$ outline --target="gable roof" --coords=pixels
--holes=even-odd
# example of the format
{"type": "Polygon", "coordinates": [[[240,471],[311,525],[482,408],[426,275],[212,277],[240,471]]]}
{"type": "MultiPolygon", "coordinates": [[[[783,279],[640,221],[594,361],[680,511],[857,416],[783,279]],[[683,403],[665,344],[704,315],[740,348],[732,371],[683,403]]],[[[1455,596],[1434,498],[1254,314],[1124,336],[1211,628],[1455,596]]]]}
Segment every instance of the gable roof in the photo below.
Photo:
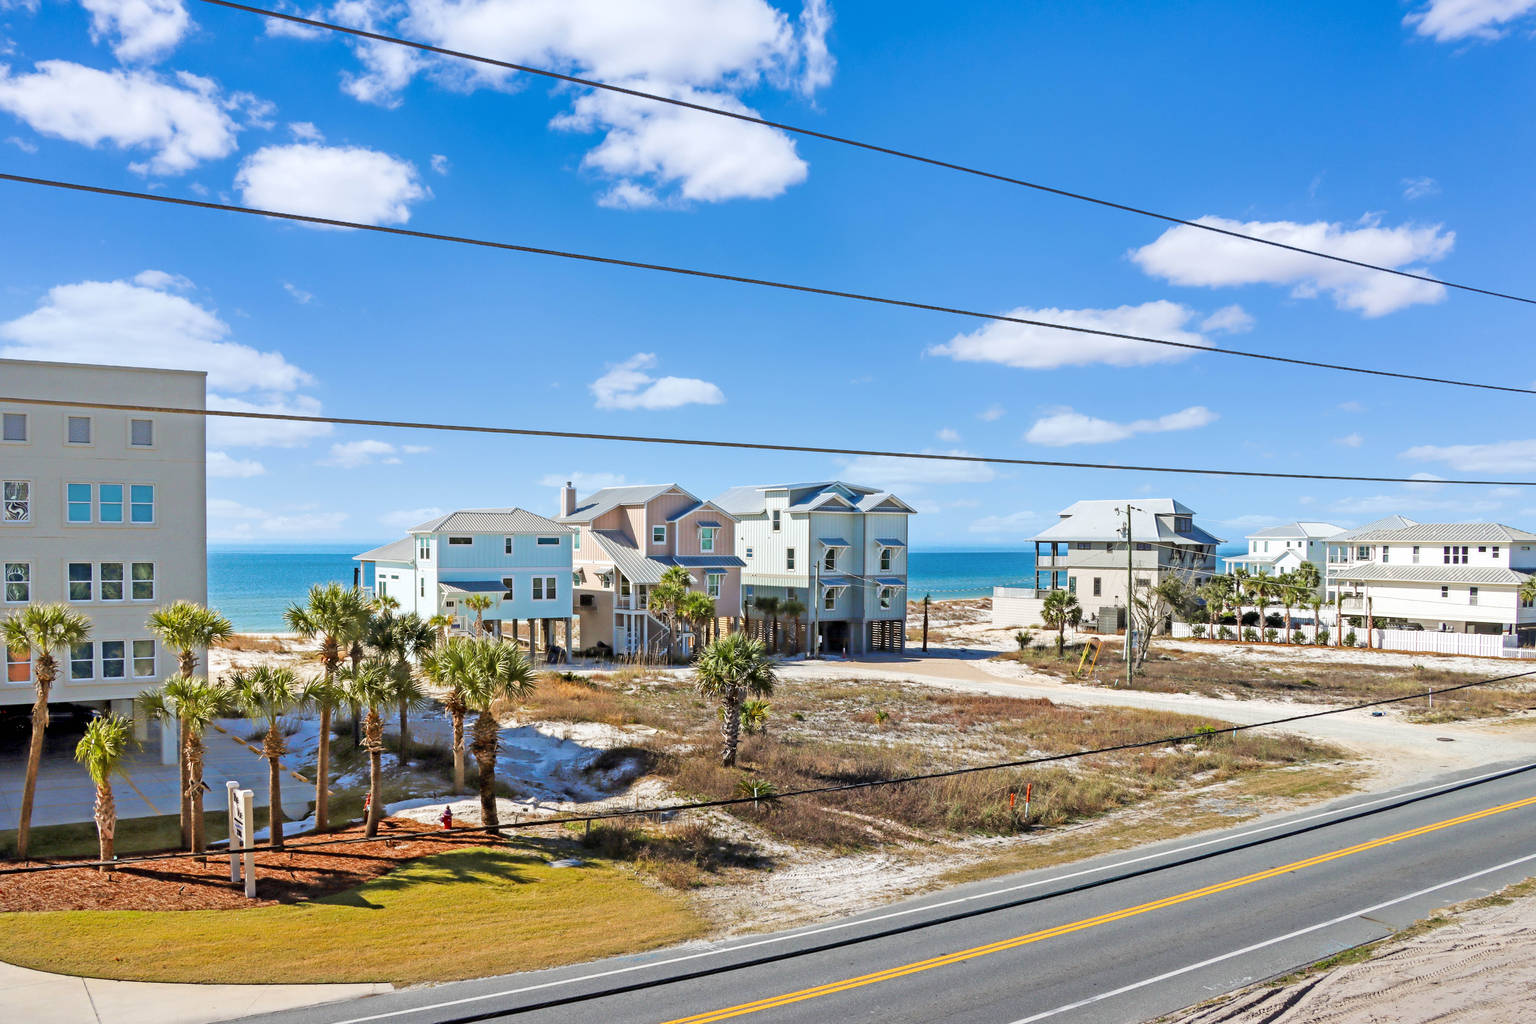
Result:
{"type": "MultiPolygon", "coordinates": [[[[668,522],[676,522],[696,512],[707,509],[720,513],[726,518],[733,521],[737,518],[711,501],[696,501],[668,517],[668,522]]],[[[719,523],[702,521],[697,525],[720,527],[719,523]]]]}
{"type": "Polygon", "coordinates": [[[415,554],[415,542],[413,537],[407,537],[354,556],[352,560],[365,561],[413,562],[415,554]]]}
{"type": "Polygon", "coordinates": [[[1193,516],[1193,510],[1172,499],[1141,499],[1129,501],[1114,499],[1078,501],[1061,512],[1059,521],[1031,538],[1040,541],[1117,541],[1123,539],[1121,532],[1123,507],[1132,504],[1132,533],[1134,542],[1143,543],[1155,542],[1191,545],[1215,545],[1223,541],[1193,523],[1188,531],[1178,532],[1158,518],[1166,515],[1193,516]]]}
{"type": "Polygon", "coordinates": [[[1385,564],[1369,562],[1334,571],[1330,578],[1334,580],[1353,581],[1385,581],[1439,583],[1443,584],[1458,583],[1496,585],[1500,584],[1519,585],[1531,578],[1531,574],[1500,567],[1450,566],[1385,564]]]}
{"type": "Polygon", "coordinates": [[[790,498],[788,509],[793,512],[809,512],[837,506],[850,510],[869,511],[888,503],[897,506],[889,511],[913,514],[917,511],[888,491],[839,480],[827,480],[787,484],[742,486],[729,489],[712,499],[714,504],[734,516],[761,514],[767,509],[767,492],[788,491],[790,498]]]}
{"type": "Polygon", "coordinates": [[[1394,514],[1368,523],[1355,529],[1336,535],[1330,539],[1336,541],[1352,541],[1358,539],[1362,539],[1363,535],[1389,530],[1393,530],[1418,525],[1416,521],[1404,516],[1394,514]]]}
{"type": "Polygon", "coordinates": [[[1484,522],[1461,522],[1457,523],[1417,523],[1399,528],[1375,529],[1368,526],[1333,539],[1366,542],[1389,542],[1439,544],[1487,544],[1492,543],[1505,544],[1518,541],[1536,541],[1536,534],[1498,523],[1484,522]]]}
{"type": "Polygon", "coordinates": [[[411,528],[411,534],[450,532],[469,533],[514,534],[521,533],[570,534],[569,528],[555,521],[520,508],[471,509],[452,512],[411,528]]]}
{"type": "Polygon", "coordinates": [[[1330,523],[1302,521],[1266,528],[1246,535],[1250,539],[1317,539],[1330,538],[1345,532],[1344,528],[1330,523]]]}
{"type": "Polygon", "coordinates": [[[691,498],[695,497],[675,483],[632,485],[602,488],[584,499],[578,500],[575,510],[569,515],[558,517],[562,523],[585,523],[590,522],[621,506],[643,504],[660,495],[675,489],[691,498]]]}

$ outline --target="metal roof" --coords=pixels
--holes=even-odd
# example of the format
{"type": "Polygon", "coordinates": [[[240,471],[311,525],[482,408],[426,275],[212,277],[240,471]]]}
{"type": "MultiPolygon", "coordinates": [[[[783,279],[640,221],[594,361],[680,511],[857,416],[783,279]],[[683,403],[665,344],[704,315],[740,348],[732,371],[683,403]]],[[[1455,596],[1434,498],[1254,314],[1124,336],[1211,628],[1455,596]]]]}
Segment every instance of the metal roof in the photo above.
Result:
{"type": "Polygon", "coordinates": [[[787,491],[790,495],[789,510],[794,511],[811,511],[828,503],[845,504],[861,511],[868,511],[884,502],[894,502],[902,511],[910,513],[916,511],[888,491],[838,480],[829,480],[775,485],[754,485],[731,488],[712,499],[712,503],[733,516],[760,514],[766,510],[766,493],[772,491],[787,491]]]}
{"type": "Polygon", "coordinates": [[[1247,563],[1270,564],[1278,560],[1286,554],[1295,554],[1300,558],[1300,553],[1291,549],[1287,549],[1271,554],[1248,554],[1236,556],[1228,556],[1223,559],[1229,563],[1247,563]]]}
{"type": "Polygon", "coordinates": [[[1263,529],[1246,535],[1248,538],[1257,539],[1273,538],[1294,539],[1318,539],[1329,538],[1345,532],[1344,528],[1330,523],[1299,521],[1263,529]]]}
{"type": "Polygon", "coordinates": [[[440,589],[448,593],[505,593],[508,589],[504,581],[498,580],[491,581],[483,580],[456,580],[454,581],[443,581],[438,584],[440,589]]]}
{"type": "Polygon", "coordinates": [[[648,584],[659,583],[667,566],[659,560],[644,556],[623,534],[616,531],[592,531],[592,535],[606,556],[623,575],[635,583],[648,584]]]}
{"type": "Polygon", "coordinates": [[[570,534],[572,530],[553,520],[516,507],[505,508],[469,509],[449,513],[412,528],[409,532],[413,534],[436,533],[533,534],[570,534]]]}
{"type": "Polygon", "coordinates": [[[573,514],[559,517],[564,522],[590,522],[617,507],[644,503],[673,489],[689,493],[674,483],[648,485],[633,485],[603,488],[584,499],[579,500],[573,514]]]}
{"type": "Polygon", "coordinates": [[[1193,516],[1193,512],[1174,499],[1145,499],[1129,500],[1081,500],[1063,510],[1059,521],[1031,538],[1038,541],[1123,541],[1121,530],[1124,519],[1121,513],[1126,504],[1132,504],[1132,540],[1139,543],[1157,542],[1180,545],[1213,545],[1221,543],[1220,539],[1192,523],[1190,530],[1180,534],[1162,523],[1158,516],[1193,516]]]}
{"type": "Polygon", "coordinates": [[[663,555],[665,556],[652,556],[651,559],[665,566],[679,565],[688,568],[744,568],[746,563],[742,558],[732,555],[707,555],[685,556],[663,555]]]}
{"type": "Polygon", "coordinates": [[[822,586],[828,588],[845,588],[851,586],[853,582],[852,579],[846,576],[822,576],[819,581],[822,586]]]}
{"type": "Polygon", "coordinates": [[[830,538],[819,538],[820,543],[828,547],[837,547],[846,548],[851,546],[845,539],[838,537],[832,537],[830,538]]]}
{"type": "Polygon", "coordinates": [[[1330,572],[1330,580],[1357,581],[1418,582],[1441,584],[1456,583],[1498,585],[1519,585],[1531,578],[1531,574],[1498,567],[1451,566],[1386,564],[1369,562],[1330,572]]]}
{"type": "Polygon", "coordinates": [[[876,543],[884,547],[893,548],[906,547],[905,541],[889,538],[877,539],[876,543]]]}
{"type": "Polygon", "coordinates": [[[1396,529],[1361,529],[1336,539],[1363,542],[1376,542],[1436,544],[1503,544],[1536,541],[1536,534],[1497,523],[1485,522],[1462,522],[1458,523],[1419,523],[1396,529]]]}
{"type": "Polygon", "coordinates": [[[883,586],[891,586],[904,587],[907,585],[904,579],[896,577],[876,577],[876,582],[883,586]]]}
{"type": "Polygon", "coordinates": [[[1338,534],[1328,539],[1337,542],[1343,542],[1363,539],[1364,535],[1383,531],[1399,529],[1418,525],[1416,521],[1403,516],[1394,514],[1368,523],[1353,530],[1338,534]]]}
{"type": "Polygon", "coordinates": [[[414,562],[415,553],[415,538],[407,537],[354,556],[352,560],[367,561],[414,562]]]}

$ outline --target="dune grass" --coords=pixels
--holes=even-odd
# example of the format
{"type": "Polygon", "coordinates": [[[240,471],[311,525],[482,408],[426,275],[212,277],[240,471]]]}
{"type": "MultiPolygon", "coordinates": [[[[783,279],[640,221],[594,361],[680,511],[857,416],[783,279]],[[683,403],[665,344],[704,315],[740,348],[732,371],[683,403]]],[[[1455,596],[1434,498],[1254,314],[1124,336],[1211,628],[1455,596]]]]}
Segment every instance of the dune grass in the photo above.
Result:
{"type": "Polygon", "coordinates": [[[311,902],[234,911],[74,911],[0,914],[0,960],[43,971],[112,979],[212,983],[412,983],[453,980],[548,967],[658,947],[700,936],[707,926],[677,898],[641,883],[631,874],[599,860],[577,868],[549,867],[542,846],[530,844],[499,848],[472,848],[425,858],[364,885],[311,902]]]}

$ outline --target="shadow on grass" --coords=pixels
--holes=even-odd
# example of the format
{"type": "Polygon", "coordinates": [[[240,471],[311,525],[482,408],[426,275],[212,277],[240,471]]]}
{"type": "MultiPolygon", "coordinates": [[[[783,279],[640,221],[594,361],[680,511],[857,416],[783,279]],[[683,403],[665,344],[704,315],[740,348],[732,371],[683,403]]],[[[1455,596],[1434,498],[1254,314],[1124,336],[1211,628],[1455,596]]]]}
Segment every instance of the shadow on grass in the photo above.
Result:
{"type": "Polygon", "coordinates": [[[544,856],[514,849],[470,849],[437,855],[428,861],[415,863],[369,882],[360,887],[314,900],[313,904],[369,909],[384,909],[382,904],[371,902],[367,895],[405,891],[424,886],[445,886],[475,884],[528,884],[533,881],[521,869],[544,862],[544,856]]]}

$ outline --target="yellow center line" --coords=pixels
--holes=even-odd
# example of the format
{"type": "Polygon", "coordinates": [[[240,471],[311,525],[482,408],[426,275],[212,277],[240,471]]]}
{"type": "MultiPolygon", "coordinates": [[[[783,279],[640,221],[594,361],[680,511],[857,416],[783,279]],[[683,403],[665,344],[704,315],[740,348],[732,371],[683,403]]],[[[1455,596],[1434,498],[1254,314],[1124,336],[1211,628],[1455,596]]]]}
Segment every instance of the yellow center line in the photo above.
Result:
{"type": "Polygon", "coordinates": [[[1357,844],[1352,846],[1116,911],[920,961],[755,1001],[670,1021],[665,1024],[704,1024],[750,1014],[954,964],[1122,920],[1259,882],[1420,836],[1536,804],[1536,797],[1530,797],[1357,844]]]}

